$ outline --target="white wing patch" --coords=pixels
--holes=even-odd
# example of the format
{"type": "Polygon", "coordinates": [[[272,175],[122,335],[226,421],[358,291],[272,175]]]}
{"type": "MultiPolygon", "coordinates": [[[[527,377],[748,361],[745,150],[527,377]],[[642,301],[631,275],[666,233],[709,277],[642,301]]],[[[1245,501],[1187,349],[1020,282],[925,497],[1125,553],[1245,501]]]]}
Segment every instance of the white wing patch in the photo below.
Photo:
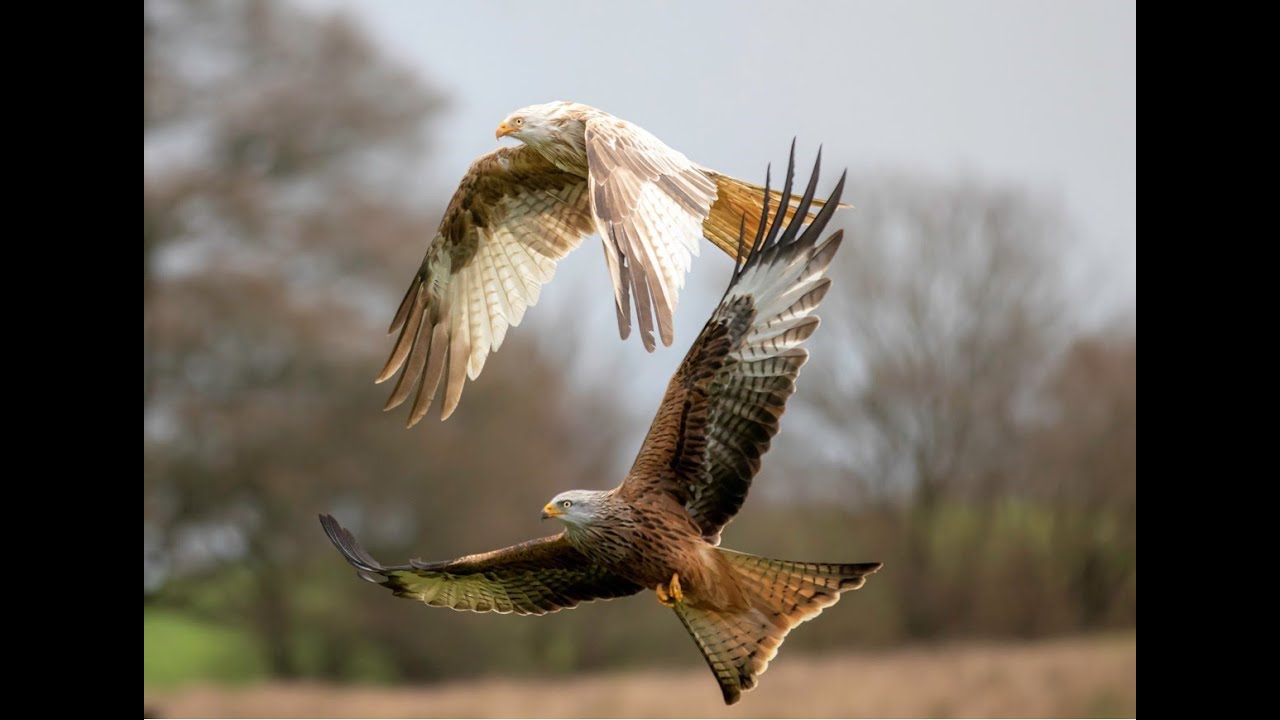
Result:
{"type": "Polygon", "coordinates": [[[385,408],[396,407],[417,390],[408,424],[412,425],[426,415],[442,378],[446,382],[441,419],[449,417],[457,405],[466,380],[478,378],[490,352],[500,349],[509,328],[520,324],[528,308],[536,304],[543,285],[552,279],[557,261],[576,248],[594,228],[587,197],[587,180],[561,172],[531,149],[503,148],[477,161],[463,180],[391,327],[402,332],[378,381],[389,379],[403,366],[404,370],[385,408]]]}
{"type": "Polygon", "coordinates": [[[519,325],[527,309],[537,303],[543,286],[553,279],[557,262],[580,245],[584,236],[561,218],[540,213],[553,204],[575,204],[580,198],[586,187],[578,186],[563,193],[542,197],[531,195],[510,201],[520,206],[509,210],[510,216],[522,216],[526,222],[498,227],[491,231],[479,229],[480,241],[477,252],[452,285],[455,328],[466,322],[469,353],[467,361],[467,377],[473,381],[479,376],[489,353],[499,349],[508,328],[519,325]],[[459,282],[465,274],[467,282],[459,282]]]}

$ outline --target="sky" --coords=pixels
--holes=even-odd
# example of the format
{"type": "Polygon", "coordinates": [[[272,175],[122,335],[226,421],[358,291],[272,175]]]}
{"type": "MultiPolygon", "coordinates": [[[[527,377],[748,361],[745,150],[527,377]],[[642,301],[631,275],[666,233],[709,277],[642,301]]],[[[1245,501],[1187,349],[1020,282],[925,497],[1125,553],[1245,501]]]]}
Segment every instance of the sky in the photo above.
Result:
{"type": "MultiPolygon", "coordinates": [[[[432,132],[433,152],[425,180],[440,208],[473,158],[495,149],[494,128],[510,111],[528,104],[567,99],[591,104],[642,126],[698,163],[760,183],[766,163],[784,164],[791,137],[798,137],[800,168],[805,168],[818,144],[824,145],[824,167],[848,167],[852,175],[885,170],[1019,187],[1062,208],[1070,224],[1065,270],[1079,316],[1098,323],[1119,313],[1136,316],[1136,6],[1119,1],[843,2],[811,1],[588,2],[581,0],[422,2],[412,0],[300,0],[303,9],[344,11],[368,30],[383,50],[447,93],[450,105],[432,132]]],[[[646,357],[638,342],[618,343],[611,310],[583,322],[582,338],[605,338],[587,362],[643,369],[658,384],[674,368],[722,292],[730,264],[719,253],[702,252],[682,297],[673,349],[646,357]]],[[[580,302],[585,293],[612,297],[596,239],[560,263],[556,281],[546,287],[540,305],[580,302]]],[[[554,333],[534,308],[525,322],[538,333],[554,333]]],[[[636,405],[652,413],[653,387],[637,390],[636,405]]],[[[829,190],[836,174],[828,172],[818,192],[829,190]]]]}
{"type": "Polygon", "coordinates": [[[828,158],[855,171],[885,168],[949,176],[958,174],[1024,186],[1063,205],[1077,226],[1083,253],[1111,306],[1136,305],[1136,7],[1124,2],[768,2],[721,1],[636,3],[568,1],[421,2],[414,0],[305,0],[303,7],[344,10],[367,28],[386,51],[446,90],[452,102],[439,128],[432,171],[446,193],[475,157],[494,149],[493,127],[517,106],[559,99],[585,102],[641,125],[696,161],[735,176],[755,179],[768,161],[782,162],[793,134],[803,149],[822,142],[828,158]]]}

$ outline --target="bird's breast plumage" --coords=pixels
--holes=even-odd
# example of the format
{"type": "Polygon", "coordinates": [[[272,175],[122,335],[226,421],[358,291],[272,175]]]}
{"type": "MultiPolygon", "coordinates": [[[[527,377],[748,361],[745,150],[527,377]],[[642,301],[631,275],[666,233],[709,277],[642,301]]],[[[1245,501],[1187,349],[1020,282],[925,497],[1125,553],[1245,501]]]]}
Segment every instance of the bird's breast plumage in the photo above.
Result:
{"type": "Polygon", "coordinates": [[[619,576],[649,588],[669,581],[673,573],[678,573],[687,593],[697,595],[700,588],[708,587],[713,583],[709,573],[715,570],[706,566],[704,548],[709,546],[683,509],[673,500],[664,495],[633,504],[615,500],[617,506],[605,512],[593,523],[568,530],[567,539],[582,553],[619,576]]]}

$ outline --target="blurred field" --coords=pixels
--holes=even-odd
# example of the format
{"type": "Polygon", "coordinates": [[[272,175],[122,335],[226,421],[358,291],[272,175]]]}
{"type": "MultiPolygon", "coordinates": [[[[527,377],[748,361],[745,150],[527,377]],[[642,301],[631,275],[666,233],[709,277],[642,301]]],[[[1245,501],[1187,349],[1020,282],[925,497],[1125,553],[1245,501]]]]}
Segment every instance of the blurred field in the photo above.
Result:
{"type": "Polygon", "coordinates": [[[1136,635],[1052,640],[1014,644],[975,643],[816,657],[780,654],[758,687],[732,708],[723,706],[711,675],[703,666],[558,679],[491,680],[456,682],[418,688],[274,683],[244,688],[198,687],[143,695],[149,712],[165,717],[563,717],[610,716],[649,717],[919,717],[1030,716],[1111,717],[1136,715],[1136,635]]]}

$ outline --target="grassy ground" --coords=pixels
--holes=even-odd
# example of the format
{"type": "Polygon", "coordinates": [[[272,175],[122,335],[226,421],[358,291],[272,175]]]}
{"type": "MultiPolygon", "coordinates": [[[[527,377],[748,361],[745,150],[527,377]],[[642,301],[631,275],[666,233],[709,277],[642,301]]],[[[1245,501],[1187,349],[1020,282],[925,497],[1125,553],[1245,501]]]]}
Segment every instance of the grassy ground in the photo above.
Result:
{"type": "Polygon", "coordinates": [[[486,679],[419,687],[331,686],[312,684],[270,684],[239,688],[204,686],[143,693],[148,712],[162,717],[567,717],[761,717],[1046,716],[1103,717],[1136,715],[1136,635],[1122,637],[1078,638],[1019,644],[960,644],[823,657],[779,655],[756,688],[734,706],[726,708],[709,670],[705,666],[539,680],[486,679]]]}

